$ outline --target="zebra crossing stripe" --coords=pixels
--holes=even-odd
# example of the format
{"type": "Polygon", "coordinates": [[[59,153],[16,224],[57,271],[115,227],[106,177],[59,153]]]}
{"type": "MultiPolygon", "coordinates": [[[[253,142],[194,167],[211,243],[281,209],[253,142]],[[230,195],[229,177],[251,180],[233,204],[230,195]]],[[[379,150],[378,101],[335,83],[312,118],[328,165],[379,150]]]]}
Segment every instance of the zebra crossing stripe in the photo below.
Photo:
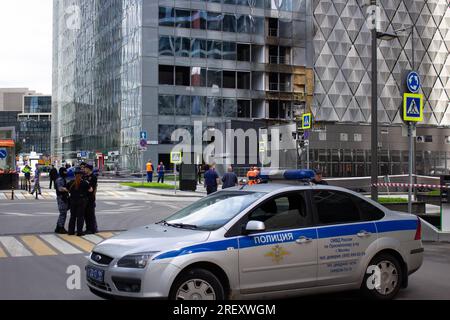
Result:
{"type": "Polygon", "coordinates": [[[69,244],[61,239],[54,235],[41,235],[40,237],[60,252],[65,255],[79,254],[83,253],[82,252],[69,244]]]}
{"type": "Polygon", "coordinates": [[[31,200],[35,198],[35,196],[28,193],[24,193],[24,195],[27,200],[31,200]]]}
{"type": "Polygon", "coordinates": [[[33,255],[31,252],[26,249],[24,245],[19,242],[18,240],[13,237],[0,237],[0,243],[2,243],[8,253],[13,257],[28,257],[33,255]]]}
{"type": "Polygon", "coordinates": [[[58,254],[48,246],[41,240],[38,237],[34,236],[22,236],[21,239],[37,256],[54,256],[58,254]]]}
{"type": "Polygon", "coordinates": [[[88,253],[92,251],[94,247],[94,246],[95,245],[88,241],[83,239],[80,237],[65,235],[60,235],[61,238],[66,241],[88,253]]]}
{"type": "Polygon", "coordinates": [[[6,195],[4,193],[0,193],[0,199],[5,200],[7,199],[6,195]]]}
{"type": "Polygon", "coordinates": [[[25,200],[25,196],[21,193],[15,193],[15,197],[16,196],[18,200],[25,200]]]}
{"type": "Polygon", "coordinates": [[[99,244],[99,243],[104,241],[104,239],[98,236],[94,235],[87,235],[83,237],[85,239],[95,244],[99,244]]]}
{"type": "Polygon", "coordinates": [[[0,247],[0,258],[6,258],[7,256],[3,249],[0,247]]]}
{"type": "Polygon", "coordinates": [[[96,234],[98,235],[105,239],[108,239],[114,236],[114,234],[110,232],[103,232],[96,234]]]}

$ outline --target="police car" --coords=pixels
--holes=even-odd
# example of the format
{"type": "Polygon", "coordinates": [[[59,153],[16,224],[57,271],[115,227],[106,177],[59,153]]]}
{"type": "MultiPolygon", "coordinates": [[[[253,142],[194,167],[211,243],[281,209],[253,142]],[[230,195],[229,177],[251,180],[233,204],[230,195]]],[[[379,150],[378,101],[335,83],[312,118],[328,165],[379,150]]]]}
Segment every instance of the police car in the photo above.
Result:
{"type": "Polygon", "coordinates": [[[416,216],[394,212],[354,192],[337,187],[323,186],[279,184],[259,184],[261,185],[239,187],[220,191],[188,206],[164,221],[132,230],[105,241],[95,247],[89,258],[86,268],[88,286],[93,293],[104,298],[132,298],[190,300],[269,299],[359,289],[368,297],[378,299],[393,299],[401,288],[408,287],[408,277],[422,266],[423,256],[420,221],[416,216]]]}

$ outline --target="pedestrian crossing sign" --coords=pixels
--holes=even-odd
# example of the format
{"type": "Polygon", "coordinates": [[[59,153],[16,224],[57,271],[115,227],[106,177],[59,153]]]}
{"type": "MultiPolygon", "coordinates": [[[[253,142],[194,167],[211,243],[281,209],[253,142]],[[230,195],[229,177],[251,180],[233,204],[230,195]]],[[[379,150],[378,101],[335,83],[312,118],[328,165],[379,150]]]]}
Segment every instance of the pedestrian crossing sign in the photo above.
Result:
{"type": "Polygon", "coordinates": [[[180,152],[172,152],[171,155],[171,164],[181,164],[182,162],[182,153],[180,152]]]}
{"type": "Polygon", "coordinates": [[[417,94],[405,93],[404,96],[404,100],[403,119],[404,121],[419,122],[423,121],[423,95],[421,94],[417,94]]]}
{"type": "Polygon", "coordinates": [[[302,118],[303,118],[303,122],[302,127],[303,130],[307,130],[311,129],[312,125],[312,114],[310,113],[306,114],[304,114],[302,118]]]}

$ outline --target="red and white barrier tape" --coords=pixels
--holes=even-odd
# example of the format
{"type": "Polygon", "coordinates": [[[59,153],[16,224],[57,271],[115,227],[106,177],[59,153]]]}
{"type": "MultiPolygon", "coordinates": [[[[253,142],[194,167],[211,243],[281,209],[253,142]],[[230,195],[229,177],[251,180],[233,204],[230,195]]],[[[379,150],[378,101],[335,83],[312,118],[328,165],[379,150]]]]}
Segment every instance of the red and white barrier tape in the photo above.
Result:
{"type": "MultiPolygon", "coordinates": [[[[406,183],[377,183],[379,184],[375,184],[372,186],[379,187],[410,187],[410,184],[406,183]]],[[[448,186],[437,185],[425,184],[412,184],[411,186],[414,188],[418,188],[423,187],[423,188],[442,189],[446,189],[450,187],[448,186]]]]}

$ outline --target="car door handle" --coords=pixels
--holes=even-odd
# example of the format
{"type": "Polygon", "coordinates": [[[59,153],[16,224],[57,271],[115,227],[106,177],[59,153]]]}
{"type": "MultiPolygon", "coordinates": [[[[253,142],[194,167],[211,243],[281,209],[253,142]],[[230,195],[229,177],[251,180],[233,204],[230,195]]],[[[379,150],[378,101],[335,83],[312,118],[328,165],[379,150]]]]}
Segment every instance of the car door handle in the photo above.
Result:
{"type": "Polygon", "coordinates": [[[313,239],[305,237],[301,237],[295,241],[297,242],[295,243],[300,244],[307,244],[312,242],[313,240],[313,239]]]}
{"type": "Polygon", "coordinates": [[[371,233],[363,230],[364,231],[360,231],[357,235],[358,237],[363,238],[370,237],[371,235],[371,233]]]}

